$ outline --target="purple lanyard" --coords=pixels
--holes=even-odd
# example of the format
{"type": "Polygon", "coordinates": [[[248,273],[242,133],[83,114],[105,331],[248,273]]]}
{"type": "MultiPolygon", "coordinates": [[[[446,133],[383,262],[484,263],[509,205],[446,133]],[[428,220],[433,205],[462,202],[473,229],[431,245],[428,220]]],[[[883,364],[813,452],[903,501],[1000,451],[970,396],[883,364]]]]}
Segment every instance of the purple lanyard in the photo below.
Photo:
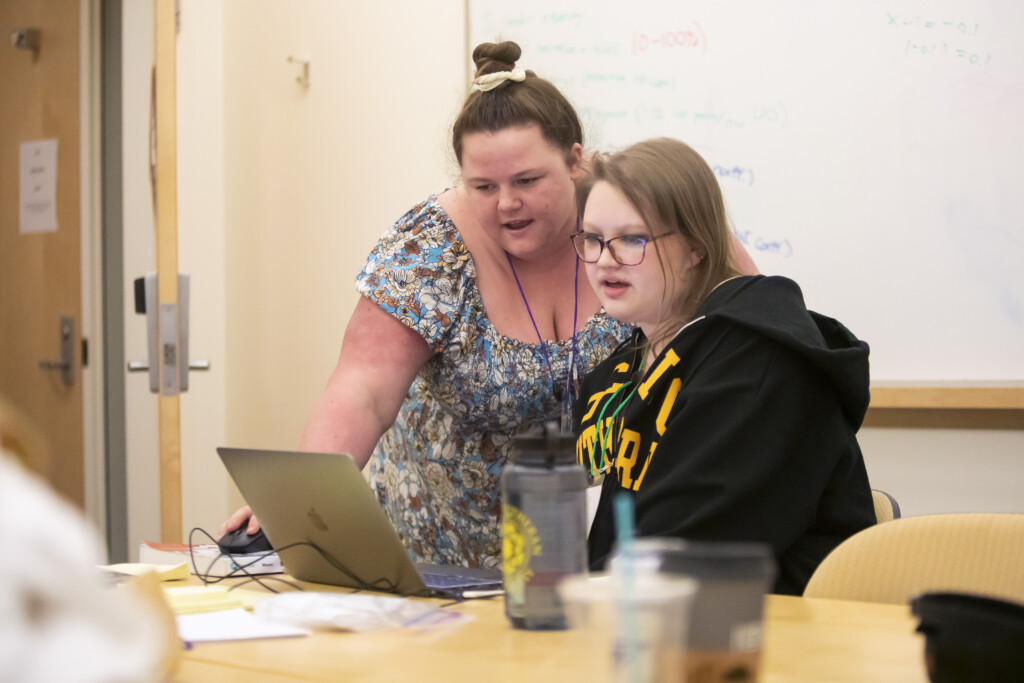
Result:
{"type": "Polygon", "coordinates": [[[556,398],[561,401],[561,422],[563,431],[567,431],[572,427],[569,423],[572,407],[572,400],[575,393],[575,383],[577,379],[575,362],[576,346],[576,330],[578,310],[578,277],[580,260],[577,254],[575,261],[574,292],[574,311],[570,358],[565,387],[562,392],[557,392],[557,385],[550,358],[546,345],[540,333],[531,309],[520,282],[510,255],[506,251],[506,256],[514,277],[522,299],[524,303],[538,339],[543,357],[548,368],[556,398]]]}

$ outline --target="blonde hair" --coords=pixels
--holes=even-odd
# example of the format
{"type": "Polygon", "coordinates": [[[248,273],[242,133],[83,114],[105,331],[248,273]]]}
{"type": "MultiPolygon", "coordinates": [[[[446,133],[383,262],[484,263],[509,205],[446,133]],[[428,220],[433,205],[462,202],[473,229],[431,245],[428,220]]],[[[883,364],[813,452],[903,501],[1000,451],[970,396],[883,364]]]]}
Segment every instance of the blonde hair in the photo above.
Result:
{"type": "MultiPolygon", "coordinates": [[[[689,321],[714,288],[723,281],[740,273],[732,249],[727,217],[720,188],[713,172],[704,159],[694,150],[683,142],[669,138],[657,138],[635,144],[615,154],[598,156],[594,161],[590,186],[599,181],[607,182],[622,192],[654,234],[677,230],[702,258],[693,271],[691,285],[685,295],[672,304],[673,315],[659,327],[668,337],[689,321]]],[[[670,276],[656,240],[653,245],[666,277],[670,276]]],[[[581,190],[580,205],[585,205],[587,190],[581,190]]],[[[647,340],[652,344],[660,340],[647,340]]]]}

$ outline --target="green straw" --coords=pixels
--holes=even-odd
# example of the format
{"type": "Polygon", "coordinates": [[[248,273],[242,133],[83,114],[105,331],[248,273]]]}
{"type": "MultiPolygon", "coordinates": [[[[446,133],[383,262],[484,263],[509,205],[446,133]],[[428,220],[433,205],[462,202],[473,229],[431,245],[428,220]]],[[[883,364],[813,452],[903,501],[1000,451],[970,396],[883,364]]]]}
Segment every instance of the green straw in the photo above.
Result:
{"type": "Polygon", "coordinates": [[[633,543],[634,531],[634,510],[632,496],[625,492],[618,492],[614,498],[614,509],[616,536],[619,552],[621,572],[620,577],[622,591],[621,598],[621,641],[624,646],[623,658],[627,673],[627,680],[634,683],[640,681],[640,662],[638,657],[636,635],[637,620],[636,615],[636,584],[633,543]]]}

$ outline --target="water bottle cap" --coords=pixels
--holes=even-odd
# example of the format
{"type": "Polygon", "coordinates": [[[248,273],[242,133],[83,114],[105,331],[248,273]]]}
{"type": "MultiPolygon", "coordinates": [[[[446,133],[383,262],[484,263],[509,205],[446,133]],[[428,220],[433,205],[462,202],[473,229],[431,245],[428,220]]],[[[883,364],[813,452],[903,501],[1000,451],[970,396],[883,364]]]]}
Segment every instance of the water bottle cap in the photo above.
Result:
{"type": "Polygon", "coordinates": [[[516,464],[552,467],[559,465],[576,464],[575,439],[571,433],[562,432],[557,421],[548,421],[537,425],[513,438],[513,448],[510,455],[511,461],[516,464]]]}

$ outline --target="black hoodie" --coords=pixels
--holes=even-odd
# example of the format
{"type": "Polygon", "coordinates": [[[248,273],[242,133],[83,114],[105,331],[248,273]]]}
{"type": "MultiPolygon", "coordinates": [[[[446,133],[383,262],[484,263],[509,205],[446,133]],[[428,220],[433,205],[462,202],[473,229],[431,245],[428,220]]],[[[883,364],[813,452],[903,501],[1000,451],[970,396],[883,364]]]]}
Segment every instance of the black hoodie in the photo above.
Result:
{"type": "Polygon", "coordinates": [[[779,567],[774,592],[800,594],[820,561],[842,540],[875,522],[871,492],[856,436],[869,402],[868,346],[835,320],[807,310],[797,283],[782,277],[749,276],[728,280],[713,291],[690,322],[655,359],[644,378],[637,378],[644,338],[640,329],[585,378],[575,408],[578,459],[586,465],[595,457],[614,461],[606,475],[596,516],[588,539],[591,568],[602,569],[615,541],[612,496],[621,489],[633,492],[638,536],[674,536],[693,540],[760,541],[771,544],[779,567]],[[596,426],[601,419],[603,426],[600,439],[596,426]]]}

